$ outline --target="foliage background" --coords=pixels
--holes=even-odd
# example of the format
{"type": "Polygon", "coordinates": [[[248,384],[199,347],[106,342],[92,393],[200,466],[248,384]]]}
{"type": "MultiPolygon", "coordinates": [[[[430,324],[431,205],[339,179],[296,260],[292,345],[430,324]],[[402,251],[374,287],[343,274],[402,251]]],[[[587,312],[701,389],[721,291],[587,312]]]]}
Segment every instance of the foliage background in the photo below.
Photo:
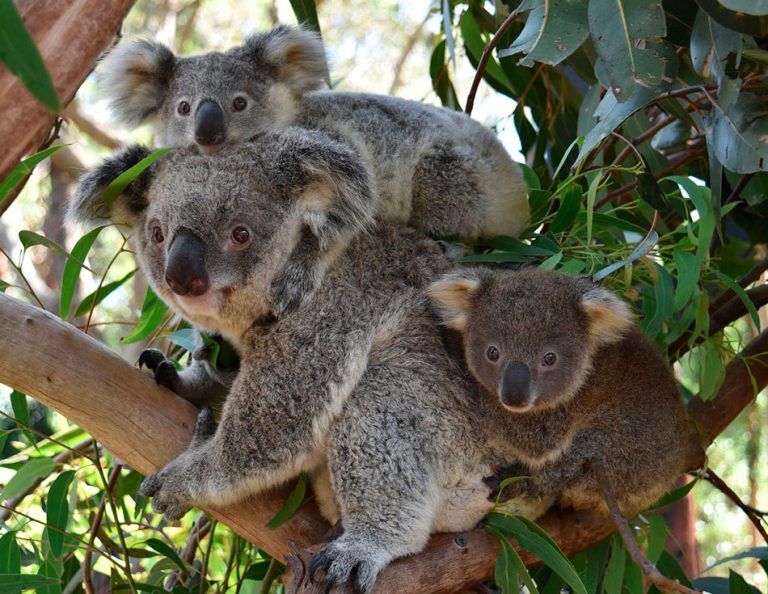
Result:
{"type": "MultiPolygon", "coordinates": [[[[670,355],[685,393],[712,396],[721,381],[724,366],[766,321],[761,294],[741,290],[738,281],[751,270],[765,271],[767,204],[765,66],[768,61],[766,16],[742,16],[711,0],[564,1],[422,2],[323,0],[316,3],[320,26],[332,57],[334,83],[338,88],[394,94],[462,109],[483,49],[509,13],[521,13],[497,44],[505,58],[490,58],[473,116],[495,127],[516,159],[527,162],[534,224],[524,243],[502,237],[468,259],[515,266],[531,263],[565,271],[591,274],[630,257],[635,258],[603,281],[636,303],[643,328],[670,355]],[[709,336],[710,314],[729,299],[744,301],[744,316],[709,336]],[[620,3],[630,11],[625,24],[611,19],[620,3]],[[637,249],[647,234],[656,240],[654,248],[637,249]],[[684,179],[663,180],[673,173],[684,179]]],[[[269,591],[276,566],[221,526],[179,560],[191,525],[207,525],[192,513],[179,526],[165,526],[135,493],[140,477],[100,451],[62,417],[0,386],[0,402],[6,417],[0,480],[5,485],[0,543],[0,573],[38,574],[39,591],[79,592],[83,572],[96,584],[152,590],[159,583],[180,591],[269,591]],[[36,475],[44,481],[18,503],[11,497],[36,475]],[[93,568],[84,567],[86,549],[94,549],[93,568]],[[55,431],[57,444],[39,439],[55,431]],[[76,443],[83,455],[66,455],[76,443]],[[63,458],[55,467],[48,461],[57,454],[63,458]],[[104,501],[104,519],[95,522],[104,501]]],[[[20,231],[33,230],[71,252],[80,234],[61,226],[62,207],[78,173],[129,139],[150,142],[148,131],[129,132],[112,127],[92,76],[80,90],[61,139],[68,145],[39,167],[2,220],[0,275],[10,294],[59,312],[62,284],[67,258],[20,231]]],[[[183,357],[184,332],[172,344],[162,330],[184,330],[168,315],[161,326],[146,326],[140,341],[125,344],[138,317],[149,318],[146,287],[118,231],[108,227],[95,239],[73,298],[84,315],[63,314],[132,361],[148,343],[183,357]]],[[[133,9],[123,27],[124,37],[142,35],[164,40],[181,54],[231,47],[250,31],[296,19],[287,2],[141,1],[133,9]]],[[[753,508],[766,509],[766,399],[763,394],[709,449],[709,463],[753,508]]],[[[759,537],[732,503],[702,480],[693,490],[696,503],[695,530],[704,566],[759,544],[759,537]]],[[[575,561],[585,572],[588,559],[603,559],[599,590],[635,592],[638,581],[616,542],[611,554],[604,548],[575,561]]],[[[753,558],[719,566],[705,575],[727,576],[731,568],[765,591],[766,575],[753,558]]],[[[768,12],[760,0],[728,0],[731,9],[768,12]]],[[[540,589],[557,589],[563,582],[545,571],[535,576],[540,589]]],[[[652,541],[654,522],[640,519],[641,532],[652,541]]],[[[735,590],[740,582],[719,581],[716,587],[735,590]]],[[[752,550],[754,557],[768,558],[765,550],[752,550]]]]}

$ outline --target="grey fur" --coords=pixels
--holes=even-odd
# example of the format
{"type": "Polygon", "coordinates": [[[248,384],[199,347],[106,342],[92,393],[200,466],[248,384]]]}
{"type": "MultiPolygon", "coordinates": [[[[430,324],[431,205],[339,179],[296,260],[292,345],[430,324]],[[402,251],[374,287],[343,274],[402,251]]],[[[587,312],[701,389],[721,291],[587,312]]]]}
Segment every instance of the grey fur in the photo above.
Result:
{"type": "Polygon", "coordinates": [[[172,146],[192,146],[208,151],[243,141],[258,134],[291,126],[323,131],[355,151],[376,182],[372,196],[379,219],[405,223],[436,236],[492,237],[498,235],[519,235],[529,222],[526,189],[519,170],[491,131],[462,114],[397,98],[358,93],[320,91],[329,73],[322,41],[317,34],[300,28],[283,26],[248,38],[245,43],[226,52],[213,52],[191,57],[176,57],[163,44],[142,40],[124,43],[108,53],[99,67],[104,93],[110,98],[115,115],[128,126],[151,122],[161,143],[172,146]],[[224,119],[223,144],[199,147],[195,138],[195,115],[202,101],[214,101],[221,109],[224,119]],[[248,105],[239,112],[233,107],[235,98],[245,99],[248,105]],[[179,114],[177,108],[182,100],[191,106],[186,116],[179,114]]]}
{"type": "Polygon", "coordinates": [[[585,463],[601,464],[620,506],[633,514],[658,499],[685,469],[691,426],[672,374],[658,351],[634,326],[628,307],[610,291],[596,286],[588,279],[534,269],[506,272],[470,269],[447,275],[427,289],[446,324],[462,333],[466,360],[470,371],[485,389],[487,399],[495,403],[504,434],[520,463],[501,470],[490,482],[497,487],[504,478],[533,475],[536,479],[517,481],[508,486],[502,497],[542,498],[549,501],[559,496],[562,505],[589,509],[604,504],[600,490],[585,463]],[[506,371],[522,364],[530,371],[529,398],[524,408],[503,406],[506,371]],[[497,360],[489,359],[489,348],[496,349],[497,360]],[[555,355],[554,365],[544,358],[549,352],[555,355]]]}
{"type": "MultiPolygon", "coordinates": [[[[267,323],[273,282],[293,259],[308,226],[322,238],[328,213],[339,212],[339,194],[330,194],[303,173],[304,159],[290,157],[310,151],[316,154],[329,149],[322,136],[290,128],[207,156],[180,149],[159,160],[141,183],[145,190],[138,202],[131,188],[111,206],[113,212],[133,212],[135,256],[154,290],[174,310],[199,328],[219,333],[238,348],[242,366],[225,401],[220,426],[211,437],[209,419],[205,416],[187,451],[143,483],[141,493],[154,496],[153,506],[170,518],[178,518],[194,505],[226,504],[289,479],[306,470],[314,472],[320,507],[330,521],[342,520],[344,533],[318,557],[333,582],[354,577],[360,589],[368,590],[381,568],[394,558],[421,550],[431,531],[469,530],[492,506],[483,480],[491,463],[515,461],[491,444],[493,402],[476,398],[474,383],[444,349],[441,332],[423,294],[423,288],[451,266],[436,242],[420,238],[415,231],[384,224],[352,238],[347,248],[329,260],[313,298],[291,313],[267,323]],[[205,263],[211,288],[195,298],[172,293],[164,279],[169,245],[180,232],[193,234],[205,244],[205,263]],[[228,251],[228,232],[235,224],[249,227],[255,240],[246,250],[228,251]],[[153,227],[161,227],[164,242],[153,244],[153,227]],[[122,203],[145,204],[144,210],[131,210],[122,203]]],[[[81,181],[72,216],[86,216],[101,199],[97,182],[106,176],[97,168],[81,181]]],[[[316,172],[355,186],[357,167],[348,167],[346,173],[316,172]]]]}

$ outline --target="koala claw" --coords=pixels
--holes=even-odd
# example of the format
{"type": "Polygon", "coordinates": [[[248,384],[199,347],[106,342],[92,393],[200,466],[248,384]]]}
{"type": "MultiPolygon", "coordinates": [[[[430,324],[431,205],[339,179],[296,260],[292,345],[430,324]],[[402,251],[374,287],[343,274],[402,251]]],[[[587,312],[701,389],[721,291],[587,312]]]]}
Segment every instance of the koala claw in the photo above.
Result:
{"type": "Polygon", "coordinates": [[[167,480],[167,477],[163,477],[163,470],[146,478],[142,483],[139,490],[140,494],[147,497],[153,497],[152,506],[155,511],[164,515],[167,520],[177,520],[184,516],[191,507],[183,498],[178,495],[171,492],[169,488],[171,481],[167,480]]]}
{"type": "Polygon", "coordinates": [[[316,580],[320,581],[317,572],[322,569],[325,575],[324,581],[329,588],[339,584],[352,581],[352,586],[357,593],[364,594],[370,591],[380,570],[387,563],[378,563],[368,555],[355,548],[341,547],[335,543],[331,543],[311,560],[308,567],[308,575],[310,583],[314,584],[316,580]]]}
{"type": "Polygon", "coordinates": [[[152,371],[157,384],[165,387],[175,392],[179,379],[178,372],[173,364],[165,358],[162,352],[156,349],[147,349],[141,353],[137,365],[146,367],[152,371]]]}
{"type": "Polygon", "coordinates": [[[146,367],[154,372],[160,364],[166,360],[164,354],[158,349],[151,348],[145,350],[141,353],[137,362],[139,367],[146,367]]]}

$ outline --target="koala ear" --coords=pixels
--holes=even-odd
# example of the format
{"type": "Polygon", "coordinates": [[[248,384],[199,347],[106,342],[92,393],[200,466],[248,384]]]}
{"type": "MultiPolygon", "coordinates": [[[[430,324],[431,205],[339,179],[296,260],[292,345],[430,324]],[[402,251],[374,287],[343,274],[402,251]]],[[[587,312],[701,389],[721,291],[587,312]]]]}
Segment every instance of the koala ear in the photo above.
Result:
{"type": "Polygon", "coordinates": [[[321,250],[327,250],[334,242],[347,238],[368,227],[373,221],[377,199],[373,187],[372,176],[356,153],[351,148],[337,142],[322,133],[296,128],[287,128],[275,137],[279,145],[268,167],[272,179],[284,187],[286,193],[294,198],[305,223],[318,240],[321,250]]]}
{"type": "Polygon", "coordinates": [[[466,270],[445,275],[427,287],[426,293],[429,298],[436,306],[437,312],[443,324],[456,330],[463,331],[466,326],[473,296],[479,288],[481,281],[479,274],[471,270],[466,270]]]}
{"type": "Polygon", "coordinates": [[[593,287],[582,295],[582,305],[588,319],[588,333],[595,343],[600,345],[613,343],[620,339],[625,332],[632,327],[634,323],[633,316],[629,307],[626,303],[609,290],[599,287],[593,287]]]}
{"type": "Polygon", "coordinates": [[[278,80],[297,93],[302,93],[321,88],[329,77],[329,69],[322,40],[318,33],[299,27],[280,26],[265,34],[252,36],[246,40],[246,48],[276,68],[278,80]]]}
{"type": "Polygon", "coordinates": [[[103,197],[103,192],[112,181],[151,153],[150,149],[139,144],[124,149],[82,176],[78,182],[66,216],[67,223],[87,227],[92,226],[97,222],[107,220],[121,224],[133,225],[137,217],[147,206],[146,192],[151,178],[151,167],[145,170],[125,188],[124,192],[107,205],[103,197]]]}
{"type": "Polygon", "coordinates": [[[161,108],[176,64],[176,57],[168,47],[161,43],[147,40],[137,40],[119,45],[108,53],[102,60],[97,70],[101,81],[101,87],[119,121],[127,126],[134,127],[145,122],[161,108]]]}

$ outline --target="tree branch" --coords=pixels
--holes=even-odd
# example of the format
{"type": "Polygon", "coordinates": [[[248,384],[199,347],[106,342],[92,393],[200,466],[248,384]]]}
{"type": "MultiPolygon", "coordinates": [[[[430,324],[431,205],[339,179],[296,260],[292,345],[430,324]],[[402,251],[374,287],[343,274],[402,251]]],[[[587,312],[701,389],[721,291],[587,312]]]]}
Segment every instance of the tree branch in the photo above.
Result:
{"type": "MultiPolygon", "coordinates": [[[[135,0],[80,0],[76,2],[51,2],[47,0],[21,0],[18,4],[19,11],[39,49],[63,105],[68,103],[91,70],[101,52],[109,43],[117,32],[123,19],[135,0]]],[[[0,73],[0,138],[13,139],[0,154],[0,180],[5,178],[23,156],[32,152],[40,145],[54,118],[50,112],[32,97],[21,82],[5,68],[0,73]]]]}

